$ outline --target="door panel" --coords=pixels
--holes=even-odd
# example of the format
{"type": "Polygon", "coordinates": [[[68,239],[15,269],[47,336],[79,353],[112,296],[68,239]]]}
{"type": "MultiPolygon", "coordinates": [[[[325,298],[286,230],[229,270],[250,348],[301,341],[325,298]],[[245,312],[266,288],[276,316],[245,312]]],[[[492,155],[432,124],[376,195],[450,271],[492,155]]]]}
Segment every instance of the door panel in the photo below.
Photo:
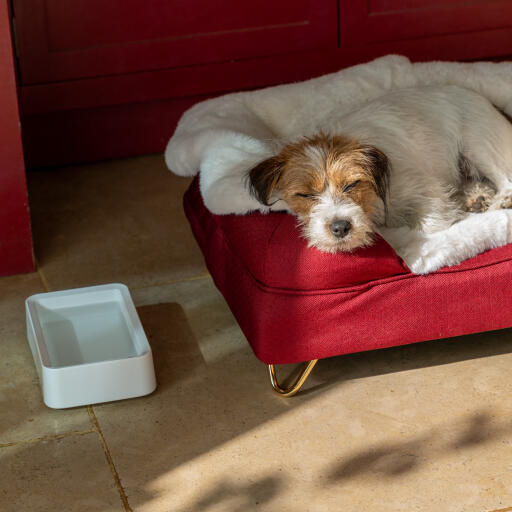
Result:
{"type": "Polygon", "coordinates": [[[512,26],[512,2],[505,0],[447,0],[443,1],[431,0],[341,0],[340,19],[340,37],[342,47],[349,47],[353,45],[405,40],[452,34],[468,33],[504,28],[512,26]]]}
{"type": "Polygon", "coordinates": [[[37,83],[192,65],[326,48],[335,48],[337,44],[337,0],[274,0],[270,9],[268,0],[252,0],[248,2],[221,0],[216,2],[198,0],[14,0],[14,5],[19,43],[21,78],[23,84],[37,83]]]}

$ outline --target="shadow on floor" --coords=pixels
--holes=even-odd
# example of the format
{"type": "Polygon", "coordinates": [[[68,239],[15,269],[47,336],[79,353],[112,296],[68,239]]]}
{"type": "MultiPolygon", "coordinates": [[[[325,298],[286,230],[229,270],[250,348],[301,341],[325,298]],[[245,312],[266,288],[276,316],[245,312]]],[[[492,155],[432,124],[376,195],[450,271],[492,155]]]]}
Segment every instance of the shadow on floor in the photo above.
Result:
{"type": "Polygon", "coordinates": [[[463,420],[448,421],[441,427],[430,429],[406,442],[377,445],[363,451],[356,453],[339,463],[334,464],[327,472],[327,481],[331,484],[349,480],[364,475],[369,475],[376,479],[396,477],[418,469],[423,465],[433,462],[439,462],[456,452],[463,453],[464,450],[502,438],[508,438],[512,433],[512,417],[505,423],[497,425],[491,411],[478,411],[463,420]],[[451,440],[445,438],[455,432],[455,439],[451,440]]]}
{"type": "Polygon", "coordinates": [[[194,502],[189,504],[181,509],[184,512],[201,512],[210,510],[215,507],[218,511],[222,505],[222,510],[233,512],[246,512],[252,510],[269,502],[276,497],[284,485],[283,478],[277,474],[262,478],[258,478],[251,482],[241,483],[234,480],[221,480],[213,487],[205,492],[194,502]]]}

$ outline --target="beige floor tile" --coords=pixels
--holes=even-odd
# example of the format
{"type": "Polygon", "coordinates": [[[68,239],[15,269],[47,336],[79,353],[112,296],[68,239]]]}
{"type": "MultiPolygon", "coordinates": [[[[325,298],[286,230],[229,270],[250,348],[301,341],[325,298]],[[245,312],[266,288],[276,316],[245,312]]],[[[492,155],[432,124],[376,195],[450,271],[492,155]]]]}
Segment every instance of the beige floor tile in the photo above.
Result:
{"type": "Polygon", "coordinates": [[[0,345],[2,353],[0,360],[0,445],[13,442],[78,430],[89,430],[91,426],[86,409],[54,410],[47,408],[44,404],[37,374],[26,336],[25,300],[28,296],[45,291],[37,274],[24,275],[0,278],[0,345]]]}
{"type": "Polygon", "coordinates": [[[162,154],[122,160],[64,168],[31,171],[28,176],[29,192],[36,256],[50,287],[54,290],[112,282],[123,282],[131,288],[195,276],[204,273],[204,263],[184,216],[182,205],[182,195],[190,181],[176,176],[166,170],[162,154]]]}
{"type": "Polygon", "coordinates": [[[24,329],[25,325],[25,306],[24,302],[27,297],[36,293],[45,292],[37,273],[30,273],[16,276],[0,277],[0,327],[6,330],[13,331],[19,331],[24,329]]]}
{"type": "Polygon", "coordinates": [[[111,512],[124,510],[123,505],[98,437],[96,433],[77,436],[70,436],[60,439],[0,448],[0,509],[4,512],[51,512],[55,511],[78,512],[111,512]]]}
{"type": "Polygon", "coordinates": [[[169,332],[169,318],[173,318],[173,330],[177,325],[181,326],[182,332],[178,335],[171,332],[175,344],[180,345],[183,339],[193,338],[193,344],[199,352],[203,360],[207,363],[222,359],[231,353],[241,351],[248,352],[248,345],[236,322],[219,291],[215,287],[210,276],[165,286],[136,289],[132,291],[132,297],[137,307],[148,305],[159,305],[155,310],[167,308],[173,308],[173,313],[167,317],[163,315],[159,320],[162,328],[169,332]],[[186,330],[190,331],[187,336],[186,330]]]}
{"type": "Polygon", "coordinates": [[[134,292],[142,321],[153,346],[160,388],[150,397],[94,407],[132,507],[138,511],[248,511],[355,511],[485,511],[512,506],[512,413],[510,368],[512,364],[509,330],[334,358],[319,363],[305,392],[288,401],[272,394],[266,380],[265,368],[252,354],[226,306],[209,279],[134,292]]]}

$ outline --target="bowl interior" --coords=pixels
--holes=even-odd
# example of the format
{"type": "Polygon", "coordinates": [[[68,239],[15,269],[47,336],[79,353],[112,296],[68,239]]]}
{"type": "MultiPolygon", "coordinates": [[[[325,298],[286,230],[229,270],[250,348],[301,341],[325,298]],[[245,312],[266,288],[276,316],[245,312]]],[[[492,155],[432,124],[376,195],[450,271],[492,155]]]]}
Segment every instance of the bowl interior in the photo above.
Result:
{"type": "Polygon", "coordinates": [[[136,336],[122,295],[119,290],[106,290],[108,291],[77,294],[66,296],[42,298],[37,301],[35,308],[52,368],[123,359],[140,355],[145,351],[136,336]]]}

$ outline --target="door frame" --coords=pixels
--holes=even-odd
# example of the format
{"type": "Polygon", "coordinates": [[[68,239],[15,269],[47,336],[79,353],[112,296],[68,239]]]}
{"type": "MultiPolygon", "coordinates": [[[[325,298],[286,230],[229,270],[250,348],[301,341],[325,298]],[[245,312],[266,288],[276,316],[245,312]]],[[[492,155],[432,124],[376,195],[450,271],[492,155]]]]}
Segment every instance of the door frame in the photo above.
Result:
{"type": "Polygon", "coordinates": [[[20,118],[19,114],[15,64],[13,52],[10,9],[7,0],[0,0],[0,110],[2,117],[0,124],[0,275],[8,275],[29,272],[35,270],[32,244],[24,159],[22,146],[20,118]]]}

